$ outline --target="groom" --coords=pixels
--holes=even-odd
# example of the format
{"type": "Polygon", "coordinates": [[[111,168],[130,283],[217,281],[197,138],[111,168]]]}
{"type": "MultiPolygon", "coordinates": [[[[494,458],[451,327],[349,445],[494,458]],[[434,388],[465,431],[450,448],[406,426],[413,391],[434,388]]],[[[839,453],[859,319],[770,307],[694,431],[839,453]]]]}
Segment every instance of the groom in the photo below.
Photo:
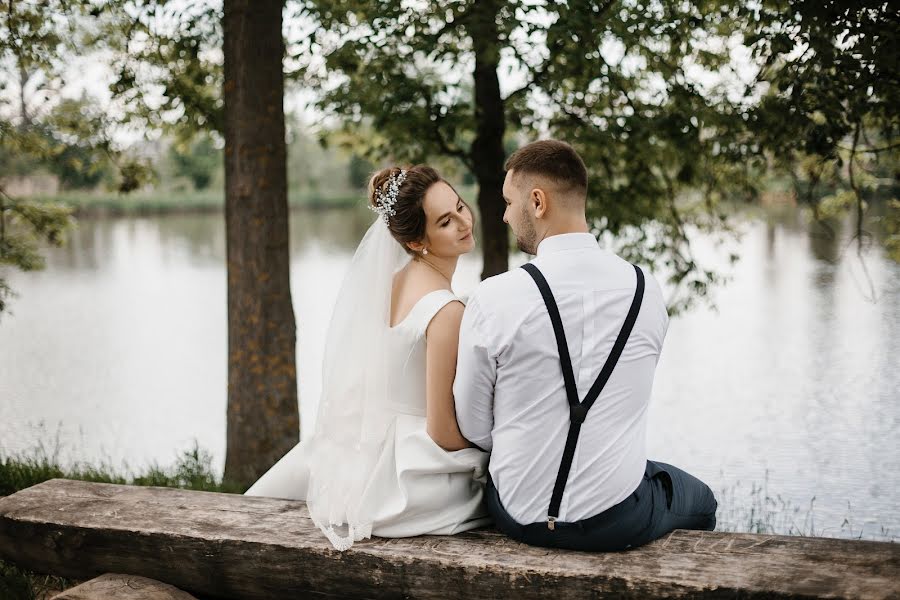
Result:
{"type": "Polygon", "coordinates": [[[524,267],[485,280],[468,301],[461,327],[454,392],[459,429],[466,438],[491,454],[486,495],[488,508],[501,532],[519,541],[538,546],[610,552],[640,546],[677,528],[713,530],[717,503],[707,484],[671,465],[646,460],[647,415],[654,373],[669,321],[660,288],[653,276],[600,248],[584,217],[588,178],[584,162],[569,144],[548,139],[523,146],[507,160],[503,194],[506,205],[504,220],[515,234],[519,250],[537,257],[524,267]]]}

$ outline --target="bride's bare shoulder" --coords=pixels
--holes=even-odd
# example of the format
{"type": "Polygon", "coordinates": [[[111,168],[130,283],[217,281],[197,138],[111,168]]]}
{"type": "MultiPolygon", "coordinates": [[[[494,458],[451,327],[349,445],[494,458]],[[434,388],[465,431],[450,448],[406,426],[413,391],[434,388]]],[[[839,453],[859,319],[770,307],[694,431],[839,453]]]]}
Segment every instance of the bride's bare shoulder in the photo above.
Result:
{"type": "Polygon", "coordinates": [[[391,304],[391,323],[392,327],[405,319],[415,306],[424,296],[441,289],[447,289],[444,283],[438,279],[429,277],[428,273],[410,272],[409,264],[401,269],[394,275],[392,287],[391,304]]]}
{"type": "Polygon", "coordinates": [[[455,300],[444,305],[434,316],[429,323],[426,332],[430,342],[436,338],[439,339],[450,340],[455,344],[458,340],[461,323],[465,307],[461,301],[455,300]]]}

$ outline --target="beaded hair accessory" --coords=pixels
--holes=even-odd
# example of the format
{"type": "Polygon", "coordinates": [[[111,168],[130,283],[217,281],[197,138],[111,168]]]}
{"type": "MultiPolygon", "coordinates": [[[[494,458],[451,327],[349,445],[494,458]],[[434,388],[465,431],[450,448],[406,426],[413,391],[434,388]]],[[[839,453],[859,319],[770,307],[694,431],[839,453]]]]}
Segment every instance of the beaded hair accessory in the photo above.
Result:
{"type": "Polygon", "coordinates": [[[389,218],[395,215],[394,204],[396,203],[400,186],[405,180],[407,171],[402,169],[396,174],[392,174],[388,180],[387,191],[383,190],[384,185],[375,191],[375,198],[377,206],[369,206],[370,210],[378,213],[384,221],[386,225],[389,225],[389,218]]]}

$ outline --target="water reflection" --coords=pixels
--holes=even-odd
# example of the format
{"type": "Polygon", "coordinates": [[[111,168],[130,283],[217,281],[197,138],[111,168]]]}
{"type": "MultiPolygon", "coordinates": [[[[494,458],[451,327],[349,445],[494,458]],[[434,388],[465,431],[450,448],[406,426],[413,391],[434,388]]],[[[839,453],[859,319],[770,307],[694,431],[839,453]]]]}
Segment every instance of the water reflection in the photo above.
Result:
{"type": "MultiPolygon", "coordinates": [[[[900,454],[896,434],[900,420],[900,369],[900,268],[875,248],[863,258],[878,301],[870,301],[868,282],[854,247],[847,251],[848,224],[837,222],[835,238],[826,236],[793,208],[777,207],[745,226],[742,241],[718,249],[711,240],[699,239],[696,250],[700,259],[726,264],[723,257],[736,250],[741,256],[729,285],[715,292],[717,310],[700,307],[671,322],[654,389],[647,449],[653,458],[678,464],[708,480],[716,491],[731,490],[737,512],[723,515],[722,525],[746,529],[746,510],[754,507],[744,490],[767,479],[768,494],[805,511],[814,496],[816,526],[838,528],[848,515],[867,537],[898,535],[900,519],[895,493],[900,487],[900,454]]],[[[20,294],[0,323],[0,450],[14,453],[59,440],[62,458],[140,467],[152,461],[168,464],[195,439],[213,453],[220,468],[224,458],[226,381],[225,241],[222,215],[194,215],[81,221],[66,247],[47,251],[48,269],[33,273],[7,272],[11,284],[20,294]]],[[[337,289],[354,248],[375,216],[361,210],[295,211],[291,218],[292,290],[298,327],[298,368],[303,430],[308,434],[314,421],[325,332],[337,289]]],[[[481,264],[474,253],[462,260],[454,285],[463,296],[477,285],[481,264]]],[[[515,254],[513,267],[526,259],[515,254]]]]}
{"type": "Polygon", "coordinates": [[[843,224],[841,221],[833,220],[830,222],[811,222],[808,227],[809,247],[814,258],[827,263],[836,263],[840,257],[841,246],[839,242],[842,235],[843,224]]]}
{"type": "Polygon", "coordinates": [[[337,210],[320,212],[296,211],[292,212],[291,229],[291,249],[294,254],[300,253],[312,245],[322,248],[325,252],[342,251],[353,251],[370,225],[374,216],[372,211],[363,210],[337,210]]]}

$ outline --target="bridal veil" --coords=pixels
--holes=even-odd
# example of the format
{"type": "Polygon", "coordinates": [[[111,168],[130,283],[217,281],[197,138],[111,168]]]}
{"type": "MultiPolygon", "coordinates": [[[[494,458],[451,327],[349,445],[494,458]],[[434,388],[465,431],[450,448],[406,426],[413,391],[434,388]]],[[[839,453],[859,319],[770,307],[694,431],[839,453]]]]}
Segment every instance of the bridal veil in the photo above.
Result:
{"type": "Polygon", "coordinates": [[[354,542],[371,536],[374,513],[378,507],[367,505],[365,492],[390,420],[391,385],[387,354],[393,275],[409,260],[403,248],[394,240],[382,218],[377,218],[365,234],[354,255],[337,298],[326,339],[323,361],[322,390],[314,432],[308,446],[310,470],[306,502],[312,519],[338,550],[348,549],[354,542]]]}

